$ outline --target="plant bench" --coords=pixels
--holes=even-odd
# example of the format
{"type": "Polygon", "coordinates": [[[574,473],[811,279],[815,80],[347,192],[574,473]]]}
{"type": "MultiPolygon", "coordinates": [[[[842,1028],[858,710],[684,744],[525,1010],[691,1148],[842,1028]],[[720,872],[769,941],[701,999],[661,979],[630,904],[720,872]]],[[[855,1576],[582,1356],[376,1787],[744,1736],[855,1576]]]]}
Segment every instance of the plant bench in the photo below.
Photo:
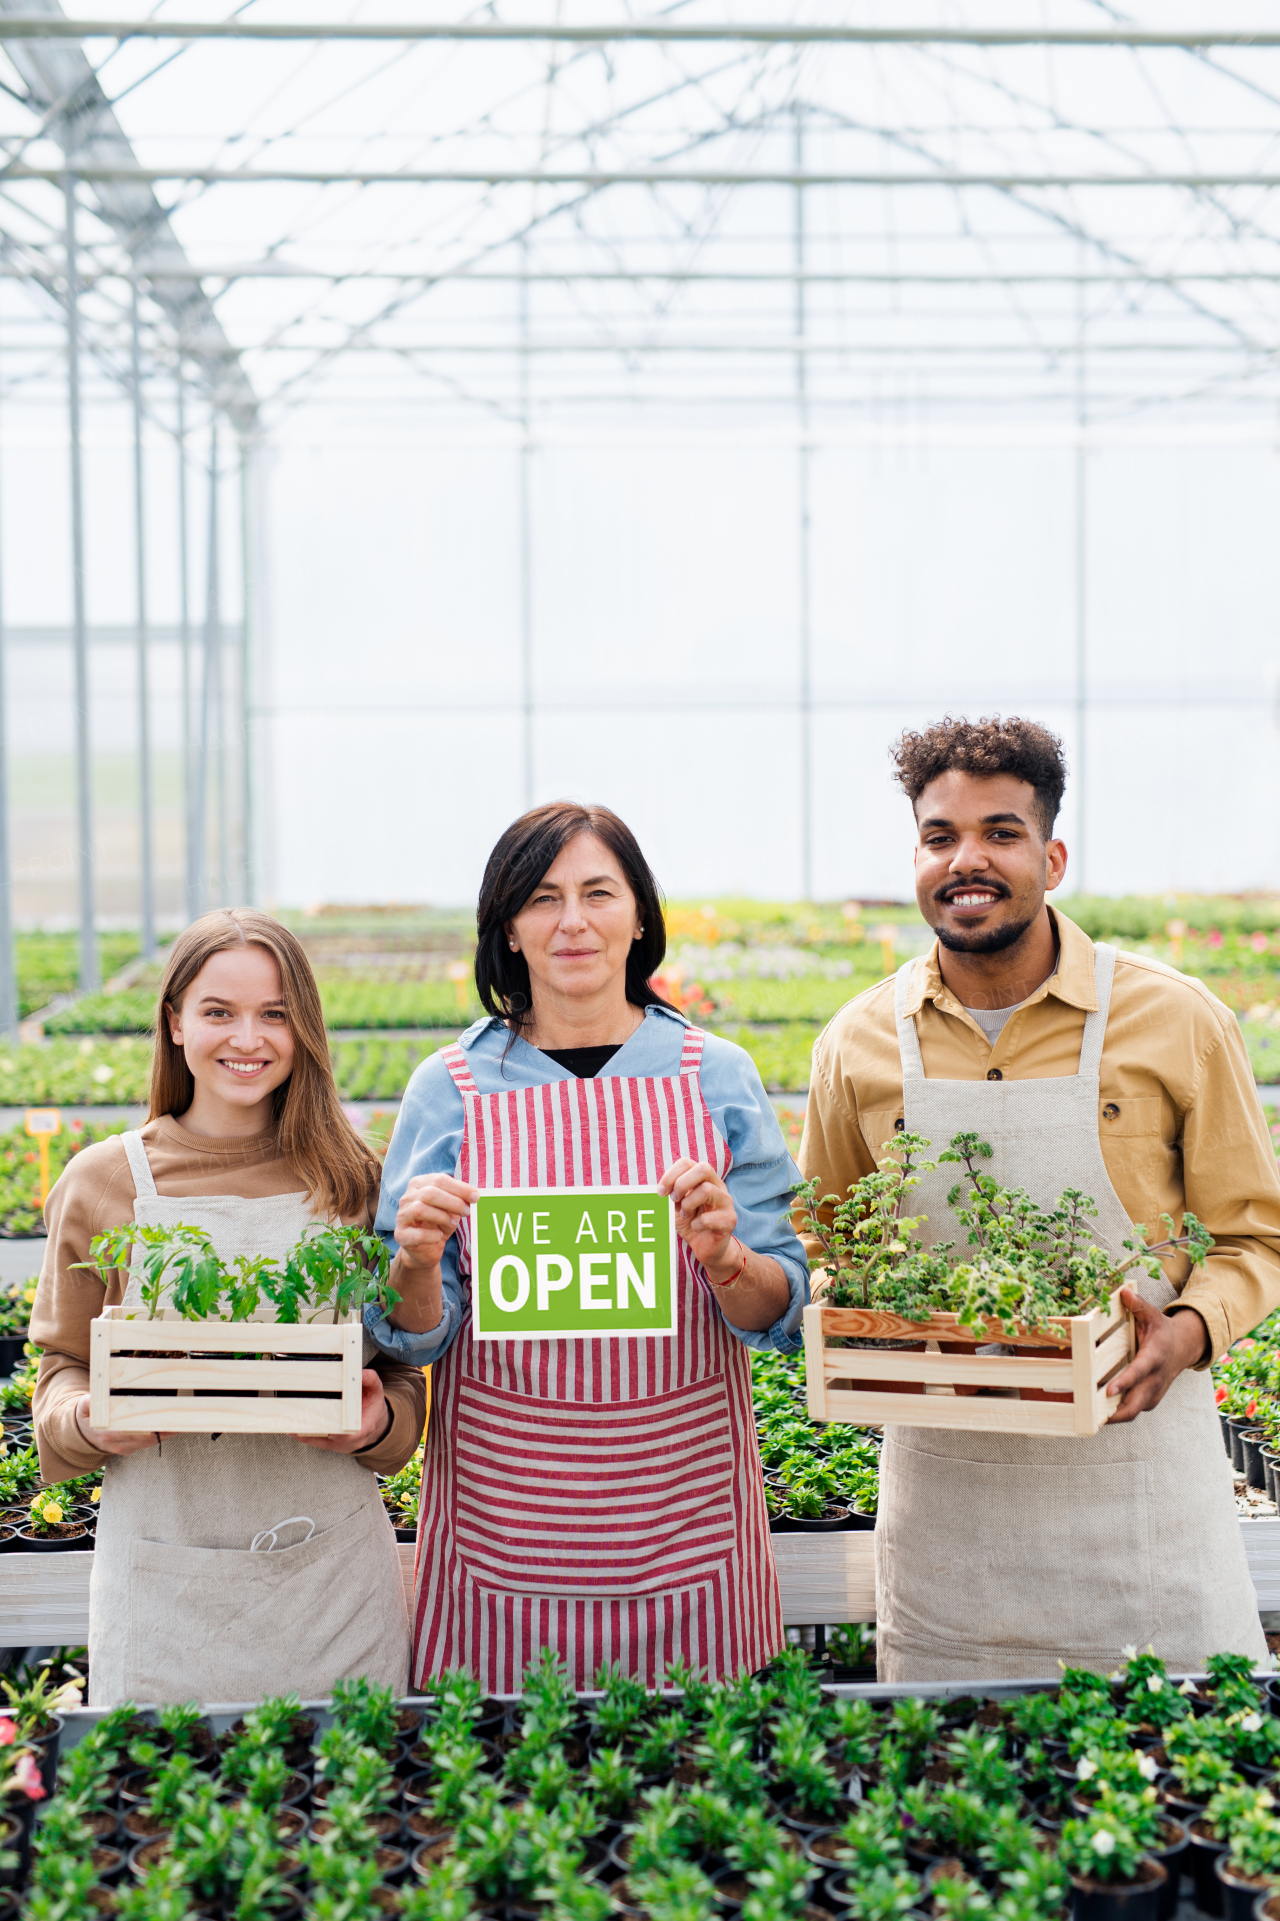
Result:
{"type": "Polygon", "coordinates": [[[1104,1390],[1135,1352],[1133,1319],[1120,1303],[1118,1288],[1105,1306],[1081,1316],[1053,1317],[1049,1325],[1063,1330],[1059,1340],[1048,1332],[1006,1331],[998,1320],[989,1322],[981,1339],[959,1324],[954,1314],[940,1313],[921,1323],[891,1313],[814,1304],[803,1310],[808,1408],[811,1419],[862,1425],[890,1424],[1030,1434],[1092,1436],[1114,1410],[1104,1390]],[[909,1341],[923,1344],[921,1350],[835,1346],[843,1339],[909,1341]],[[1032,1353],[979,1353],[983,1343],[1004,1343],[1032,1353]]]}
{"type": "Polygon", "coordinates": [[[90,1352],[90,1421],[95,1427],[130,1432],[325,1434],[358,1432],[361,1424],[362,1319],[354,1309],[324,1322],[296,1323],[186,1319],[167,1309],[154,1318],[126,1317],[121,1306],[113,1306],[92,1321],[90,1352]],[[252,1341],[256,1358],[239,1357],[252,1341]]]}

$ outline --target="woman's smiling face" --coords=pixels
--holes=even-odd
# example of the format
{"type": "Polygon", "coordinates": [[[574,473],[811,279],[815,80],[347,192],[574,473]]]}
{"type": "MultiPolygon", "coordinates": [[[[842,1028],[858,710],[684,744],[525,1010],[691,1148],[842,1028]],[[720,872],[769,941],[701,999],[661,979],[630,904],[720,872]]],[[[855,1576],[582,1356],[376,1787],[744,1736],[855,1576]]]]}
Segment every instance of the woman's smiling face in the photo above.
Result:
{"type": "Polygon", "coordinates": [[[536,1005],[539,989],[557,996],[589,997],[625,975],[626,961],[639,930],[636,898],[615,856],[601,839],[585,831],[569,841],[508,929],[508,939],[525,955],[536,1005]]]}
{"type": "Polygon", "coordinates": [[[165,1007],[174,1043],[182,1048],[197,1088],[197,1102],[202,1094],[241,1109],[256,1106],[287,1080],[293,1067],[294,1041],[288,1025],[279,970],[273,954],[258,944],[226,949],[212,955],[187,989],[179,1008],[165,1007]]]}

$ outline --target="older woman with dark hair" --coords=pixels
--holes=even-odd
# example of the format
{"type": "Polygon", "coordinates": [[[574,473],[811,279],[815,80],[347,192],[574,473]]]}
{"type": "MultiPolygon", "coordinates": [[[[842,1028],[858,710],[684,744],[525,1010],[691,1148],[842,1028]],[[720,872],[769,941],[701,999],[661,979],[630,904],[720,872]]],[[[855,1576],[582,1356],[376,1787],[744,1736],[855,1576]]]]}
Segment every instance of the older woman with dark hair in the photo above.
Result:
{"type": "Polygon", "coordinates": [[[392,1282],[405,1298],[392,1317],[369,1330],[389,1356],[434,1367],[435,1395],[423,1481],[415,1620],[414,1682],[465,1665],[493,1692],[518,1687],[525,1663],[546,1646],[562,1653],[579,1688],[606,1662],[653,1681],[676,1661],[720,1675],[759,1668],[782,1646],[783,1630],[752,1417],[749,1348],[795,1351],[808,1287],[806,1260],[786,1216],[795,1171],[753,1061],[741,1048],[693,1028],[647,986],[666,949],[657,885],[629,829],[608,810],[560,802],[528,812],[499,839],[481,887],[476,979],[488,1015],[412,1076],[387,1159],[377,1224],[396,1251],[392,1282]],[[551,1339],[472,1337],[470,1206],[481,1189],[653,1188],[673,1199],[677,1245],[672,1333],[551,1339]]]}

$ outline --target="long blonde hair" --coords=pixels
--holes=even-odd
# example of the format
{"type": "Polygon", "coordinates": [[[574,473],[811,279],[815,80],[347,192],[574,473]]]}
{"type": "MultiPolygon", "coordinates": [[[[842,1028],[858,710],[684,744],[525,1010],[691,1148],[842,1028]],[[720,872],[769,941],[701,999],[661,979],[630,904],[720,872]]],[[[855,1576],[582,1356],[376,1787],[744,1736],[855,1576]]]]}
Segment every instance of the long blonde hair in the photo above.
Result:
{"type": "Polygon", "coordinates": [[[213,955],[234,947],[261,946],[273,956],[279,969],[286,1017],[295,1048],[291,1076],[272,1094],[279,1153],[293,1165],[315,1203],[342,1217],[361,1215],[377,1193],[381,1170],[376,1156],[360,1139],[342,1111],[332,1067],[318,988],[304,949],[293,934],[273,917],[251,907],[210,912],[187,927],[171,946],[159,992],[151,1083],[149,1119],[185,1114],[194,1099],[195,1083],[181,1047],[173,1041],[165,1010],[177,1013],[192,982],[213,955]]]}

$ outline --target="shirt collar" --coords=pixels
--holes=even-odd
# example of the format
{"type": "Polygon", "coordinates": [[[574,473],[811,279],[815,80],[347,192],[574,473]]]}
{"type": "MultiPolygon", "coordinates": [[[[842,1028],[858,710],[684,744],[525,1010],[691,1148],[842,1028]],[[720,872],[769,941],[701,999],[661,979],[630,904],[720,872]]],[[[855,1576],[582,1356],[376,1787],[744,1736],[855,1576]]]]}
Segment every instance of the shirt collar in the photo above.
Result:
{"type": "MultiPolygon", "coordinates": [[[[1068,1005],[1086,1012],[1097,1011],[1097,1001],[1094,963],[1094,942],[1057,908],[1050,906],[1048,910],[1059,940],[1058,970],[1028,996],[1026,1004],[1031,1004],[1051,995],[1068,1005]]],[[[943,982],[938,959],[938,943],[936,939],[924,959],[924,965],[913,969],[909,982],[905,1013],[913,1018],[927,999],[946,1012],[960,1012],[960,1003],[943,982]]]]}
{"type": "MultiPolygon", "coordinates": [[[[457,1045],[468,1051],[485,1034],[494,1030],[505,1032],[505,1024],[500,1017],[483,1016],[476,1021],[458,1037],[457,1045]]],[[[677,1010],[665,1005],[647,1004],[643,1011],[646,1019],[653,1017],[672,1020],[683,1026],[691,1025],[677,1010]]]]}

